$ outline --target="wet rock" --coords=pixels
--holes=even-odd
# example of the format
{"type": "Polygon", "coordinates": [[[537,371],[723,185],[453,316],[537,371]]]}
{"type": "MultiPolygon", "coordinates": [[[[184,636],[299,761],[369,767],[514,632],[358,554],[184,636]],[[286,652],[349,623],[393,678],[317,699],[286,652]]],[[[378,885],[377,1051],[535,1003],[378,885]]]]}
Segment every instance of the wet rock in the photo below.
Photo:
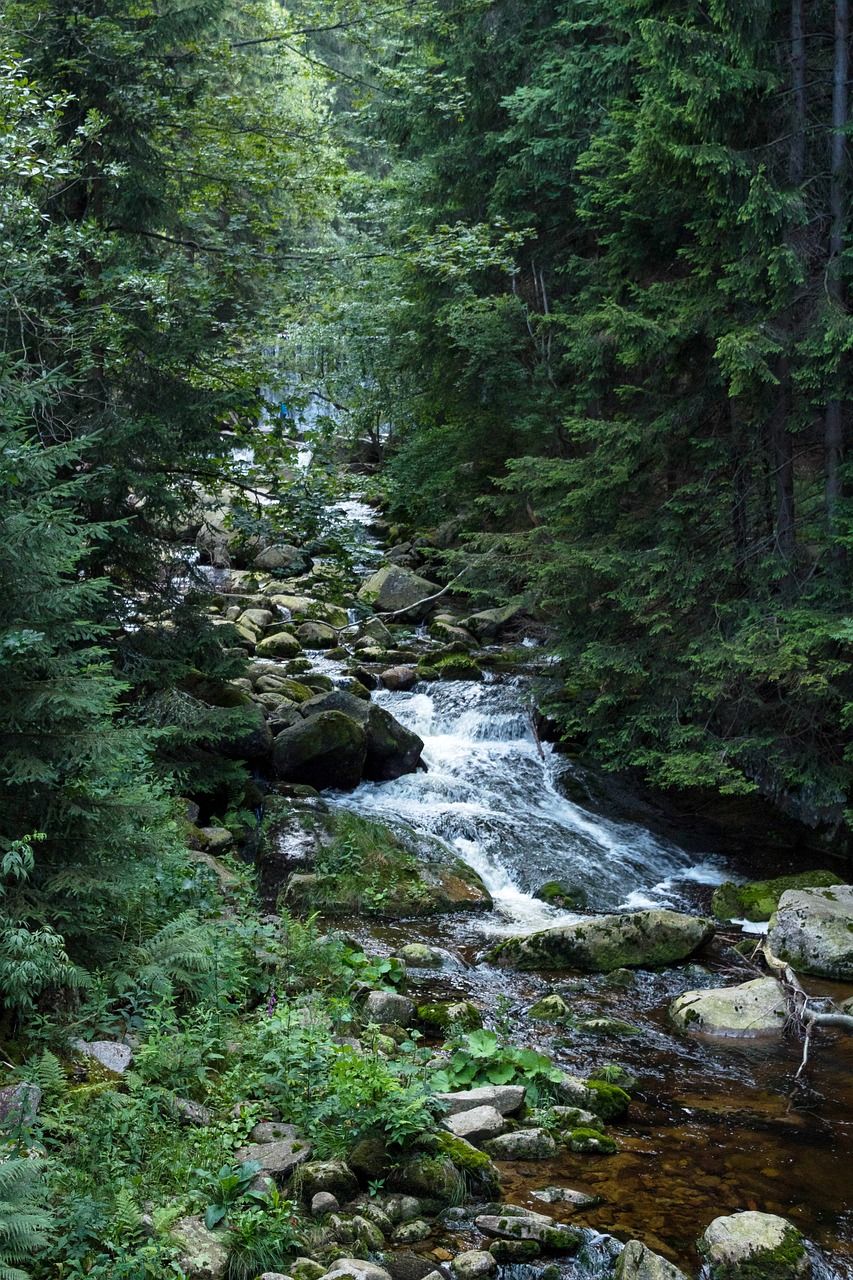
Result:
{"type": "Polygon", "coordinates": [[[754,922],[768,921],[778,907],[782,894],[788,891],[809,888],[828,887],[844,883],[842,878],[829,871],[817,870],[772,879],[741,884],[726,882],[715,890],[712,901],[712,911],[718,920],[743,919],[754,922]]]}
{"type": "Polygon", "coordinates": [[[414,1003],[406,997],[393,992],[379,991],[372,991],[368,996],[364,1006],[364,1014],[367,1020],[375,1024],[394,1023],[402,1027],[408,1025],[414,1013],[414,1003]]]}
{"type": "Polygon", "coordinates": [[[271,659],[289,660],[297,657],[301,652],[301,646],[296,637],[285,630],[265,637],[258,642],[255,649],[256,656],[271,659]]]}
{"type": "Polygon", "coordinates": [[[584,1240],[580,1230],[557,1222],[544,1215],[527,1213],[522,1217],[502,1213],[478,1216],[475,1220],[475,1225],[485,1235],[507,1240],[535,1240],[544,1250],[565,1253],[574,1253],[584,1240]]]}
{"type": "Polygon", "coordinates": [[[374,1221],[360,1214],[355,1214],[351,1221],[358,1245],[369,1253],[384,1249],[385,1242],[382,1230],[374,1221]]]}
{"type": "Polygon", "coordinates": [[[354,1174],[343,1161],[333,1160],[331,1161],[316,1161],[304,1163],[300,1169],[297,1180],[299,1190],[303,1199],[310,1203],[319,1192],[329,1193],[341,1203],[351,1200],[358,1192],[358,1181],[354,1174]]]}
{"type": "Polygon", "coordinates": [[[550,1021],[557,1021],[569,1015],[570,1008],[560,995],[555,993],[541,999],[528,1009],[527,1016],[533,1020],[550,1021]]]}
{"type": "Polygon", "coordinates": [[[619,1086],[590,1078],[586,1081],[566,1073],[561,1078],[557,1086],[560,1094],[567,1103],[591,1111],[605,1120],[610,1120],[622,1115],[628,1109],[631,1100],[629,1094],[619,1086]]]}
{"type": "Polygon", "coordinates": [[[484,1105],[460,1112],[446,1118],[443,1124],[456,1137],[463,1138],[475,1146],[483,1146],[488,1139],[495,1138],[506,1132],[508,1125],[502,1114],[494,1106],[484,1105]]]}
{"type": "Polygon", "coordinates": [[[401,1224],[394,1230],[393,1237],[396,1244],[414,1244],[425,1240],[431,1233],[432,1228],[429,1223],[422,1219],[416,1219],[401,1224]]]}
{"type": "Polygon", "coordinates": [[[553,1138],[542,1128],[529,1128],[501,1135],[484,1142],[483,1147],[492,1158],[513,1161],[551,1159],[557,1155],[557,1145],[553,1138]]]}
{"type": "Polygon", "coordinates": [[[558,1105],[550,1108],[547,1114],[552,1117],[561,1132],[568,1133],[579,1128],[588,1128],[597,1129],[603,1132],[604,1122],[600,1116],[582,1108],[558,1105]]]}
{"type": "Polygon", "coordinates": [[[462,626],[481,641],[494,639],[508,626],[522,615],[522,610],[515,606],[510,605],[499,608],[483,610],[462,620],[462,626]]]}
{"type": "MultiPolygon", "coordinates": [[[[420,1257],[410,1250],[401,1250],[393,1253],[389,1252],[384,1259],[386,1265],[394,1280],[426,1280],[430,1276],[435,1276],[439,1280],[447,1280],[447,1276],[435,1270],[436,1251],[433,1251],[431,1258],[420,1257]]],[[[448,1260],[453,1256],[447,1253],[448,1260]]]]}
{"type": "Polygon", "coordinates": [[[354,1146],[347,1156],[347,1163],[357,1176],[366,1182],[385,1179],[394,1161],[388,1151],[387,1143],[381,1139],[368,1137],[361,1140],[354,1146]]]}
{"type": "Polygon", "coordinates": [[[236,1153],[239,1160],[246,1162],[256,1161],[260,1164],[262,1173],[270,1175],[278,1181],[283,1181],[298,1167],[311,1159],[311,1148],[305,1141],[297,1139],[283,1139],[275,1142],[254,1144],[242,1149],[236,1153]]]}
{"type": "Polygon", "coordinates": [[[538,899],[563,910],[584,910],[587,903],[587,891],[580,886],[572,885],[564,881],[554,880],[544,884],[532,895],[538,899]]]}
{"type": "Polygon", "coordinates": [[[180,1252],[177,1260],[181,1271],[189,1280],[220,1280],[225,1275],[228,1262],[228,1248],[222,1233],[208,1230],[200,1216],[188,1216],[173,1224],[170,1235],[180,1252]]]}
{"type": "Polygon", "coordinates": [[[358,593],[358,598],[362,603],[371,605],[377,613],[395,613],[400,615],[400,620],[420,621],[434,609],[434,602],[422,603],[426,599],[435,595],[440,589],[438,585],[401,566],[385,565],[364,583],[358,593]]]}
{"type": "Polygon", "coordinates": [[[390,781],[418,770],[425,744],[418,735],[406,728],[387,711],[375,704],[370,704],[366,727],[367,743],[367,754],[364,769],[364,777],[370,781],[390,781]]]}
{"type": "Polygon", "coordinates": [[[491,1107],[503,1116],[512,1115],[520,1111],[524,1104],[526,1092],[524,1086],[501,1085],[483,1087],[452,1093],[436,1093],[436,1098],[442,1102],[446,1108],[446,1115],[451,1116],[480,1107],[491,1107]]]}
{"type": "Polygon", "coordinates": [[[293,1280],[319,1280],[327,1272],[325,1267],[312,1258],[301,1257],[289,1264],[289,1272],[293,1280]]]}
{"type": "Polygon", "coordinates": [[[420,968],[439,969],[443,967],[443,958],[440,953],[421,943],[410,943],[399,949],[397,954],[409,967],[420,968]]]}
{"type": "Polygon", "coordinates": [[[467,1030],[481,1028],[483,1024],[482,1015],[474,1005],[466,1001],[439,1001],[417,1007],[417,1019],[427,1027],[446,1032],[452,1027],[458,1027],[467,1030]]]}
{"type": "Polygon", "coordinates": [[[414,1197],[443,1205],[458,1200],[462,1185],[460,1174],[449,1157],[430,1154],[414,1156],[404,1162],[388,1177],[391,1187],[414,1197]]]}
{"type": "Polygon", "coordinates": [[[590,1207],[600,1203],[600,1197],[569,1188],[552,1186],[531,1191],[531,1195],[545,1203],[567,1203],[582,1207],[590,1207]]]}
{"type": "Polygon", "coordinates": [[[616,1154],[619,1149],[618,1144],[614,1139],[597,1129],[581,1127],[572,1131],[568,1137],[568,1145],[573,1152],[584,1154],[616,1154]]]}
{"type": "Polygon", "coordinates": [[[494,949],[487,958],[499,964],[512,965],[522,970],[575,968],[604,972],[623,967],[658,966],[685,959],[713,936],[715,926],[711,920],[663,909],[654,909],[635,912],[590,917],[578,922],[523,937],[509,939],[494,949]]]}
{"type": "Polygon", "coordinates": [[[489,1251],[496,1261],[506,1265],[516,1265],[528,1263],[540,1257],[542,1252],[540,1244],[533,1240],[494,1240],[490,1246],[489,1251]]]}
{"type": "Polygon", "coordinates": [[[456,1255],[450,1265],[454,1275],[459,1280],[474,1280],[478,1277],[494,1275],[497,1270],[497,1260],[490,1252],[478,1250],[470,1250],[456,1255]]]}
{"type": "Polygon", "coordinates": [[[765,977],[752,980],[734,987],[687,991],[670,1004],[669,1015],[676,1027],[690,1035],[744,1039],[781,1036],[786,1018],[786,1004],[781,985],[773,978],[765,977]]]}
{"type": "Polygon", "coordinates": [[[395,1194],[388,1197],[385,1203],[385,1212],[392,1223],[400,1223],[416,1219],[422,1214],[422,1202],[417,1196],[402,1194],[395,1194]]]}
{"type": "Polygon", "coordinates": [[[789,963],[796,971],[844,981],[853,981],[853,886],[837,886],[833,888],[808,889],[788,891],[781,896],[776,914],[771,921],[768,942],[772,953],[789,963]]]}
{"type": "Polygon", "coordinates": [[[274,614],[267,609],[259,608],[250,608],[245,610],[238,618],[238,622],[261,631],[274,622],[274,614]]]}
{"type": "Polygon", "coordinates": [[[356,1258],[339,1258],[332,1265],[328,1272],[328,1276],[346,1276],[353,1277],[353,1280],[391,1280],[390,1273],[385,1269],[373,1263],[356,1258]]]}
{"type": "Polygon", "coordinates": [[[390,1218],[381,1207],[379,1204],[371,1200],[363,1208],[363,1215],[372,1223],[377,1227],[383,1236],[390,1236],[393,1231],[393,1224],[390,1218]]]}
{"type": "Polygon", "coordinates": [[[594,1017],[578,1018],[574,1024],[575,1029],[586,1034],[620,1037],[629,1037],[643,1035],[642,1031],[639,1027],[617,1018],[596,1016],[594,1017]]]}
{"type": "Polygon", "coordinates": [[[394,691],[410,691],[415,685],[419,678],[416,669],[406,666],[397,666],[386,669],[379,674],[379,679],[385,688],[394,691]]]}
{"type": "Polygon", "coordinates": [[[658,1254],[654,1253],[639,1241],[634,1240],[627,1243],[618,1261],[614,1275],[614,1280],[688,1280],[681,1271],[658,1254]]]}
{"type": "Polygon", "coordinates": [[[0,1088],[0,1129],[6,1133],[18,1131],[32,1126],[36,1119],[42,1096],[42,1088],[33,1084],[23,1082],[0,1088]]]}
{"type": "Polygon", "coordinates": [[[329,649],[337,647],[339,642],[338,631],[329,624],[318,621],[306,621],[299,626],[296,631],[296,637],[302,648],[310,650],[329,649]]]}
{"type": "Polygon", "coordinates": [[[133,1055],[131,1048],[126,1044],[105,1040],[99,1040],[88,1042],[76,1038],[72,1043],[73,1048],[82,1054],[94,1059],[109,1071],[119,1075],[124,1074],[132,1063],[133,1055]]]}
{"type": "Polygon", "coordinates": [[[347,715],[337,711],[326,711],[281,732],[275,740],[273,752],[273,766],[277,777],[293,782],[304,783],[318,788],[333,787],[344,790],[353,790],[361,779],[367,752],[366,736],[361,726],[347,715]]]}
{"type": "Polygon", "coordinates": [[[296,577],[309,571],[312,567],[313,563],[310,556],[300,548],[287,544],[278,544],[264,549],[255,556],[253,562],[255,567],[266,570],[283,572],[285,576],[296,577]]]}
{"type": "Polygon", "coordinates": [[[698,1243],[698,1247],[709,1268],[711,1280],[798,1280],[811,1274],[811,1266],[802,1234],[787,1220],[775,1215],[749,1211],[716,1218],[706,1230],[698,1243]]]}
{"type": "Polygon", "coordinates": [[[338,1212],[340,1207],[338,1200],[331,1192],[325,1191],[320,1191],[313,1195],[311,1199],[310,1210],[312,1216],[317,1217],[338,1212]]]}

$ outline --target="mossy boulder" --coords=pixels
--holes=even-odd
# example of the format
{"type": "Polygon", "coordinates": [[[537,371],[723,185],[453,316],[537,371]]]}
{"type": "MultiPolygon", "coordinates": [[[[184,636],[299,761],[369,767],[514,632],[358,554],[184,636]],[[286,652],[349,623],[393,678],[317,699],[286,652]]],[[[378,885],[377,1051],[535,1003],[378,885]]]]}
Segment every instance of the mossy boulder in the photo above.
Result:
{"type": "Polygon", "coordinates": [[[339,643],[338,631],[329,624],[318,621],[305,621],[297,628],[296,637],[301,646],[308,650],[334,649],[339,643]]]}
{"type": "Polygon", "coordinates": [[[717,920],[743,919],[754,922],[768,921],[778,907],[782,894],[790,890],[827,887],[845,883],[842,877],[826,870],[816,870],[798,874],[742,884],[727,882],[715,889],[712,901],[712,910],[717,920]]]}
{"type": "Polygon", "coordinates": [[[462,1176],[450,1157],[437,1148],[435,1152],[421,1153],[413,1155],[399,1163],[390,1176],[387,1184],[390,1189],[440,1205],[456,1204],[464,1187],[462,1176]]]}
{"type": "Polygon", "coordinates": [[[776,1215],[750,1211],[715,1218],[700,1239],[697,1247],[708,1268],[712,1280],[802,1280],[811,1274],[811,1265],[802,1234],[787,1220],[776,1215]]]}
{"type": "Polygon", "coordinates": [[[364,778],[371,781],[389,781],[414,771],[419,767],[424,744],[418,736],[403,726],[385,709],[343,690],[334,690],[317,694],[302,705],[302,713],[307,719],[328,711],[340,711],[361,725],[366,739],[366,754],[363,769],[364,778]]]}
{"type": "Polygon", "coordinates": [[[438,1133],[436,1137],[439,1152],[450,1160],[456,1169],[465,1175],[468,1187],[475,1187],[479,1193],[497,1196],[500,1192],[500,1173],[488,1154],[479,1150],[466,1140],[448,1133],[438,1133]]]}
{"type": "Polygon", "coordinates": [[[289,660],[297,658],[301,652],[301,645],[294,635],[285,629],[272,634],[268,635],[256,643],[255,652],[257,657],[272,659],[289,660]]]}
{"type": "Polygon", "coordinates": [[[420,621],[427,617],[434,607],[434,602],[422,603],[429,597],[433,597],[440,589],[438,585],[423,578],[410,569],[387,563],[364,583],[358,593],[359,601],[374,608],[377,613],[398,614],[407,620],[420,621]]]}
{"type": "Polygon", "coordinates": [[[521,1217],[512,1212],[515,1206],[506,1206],[506,1212],[484,1214],[475,1218],[475,1225],[485,1235],[504,1240],[535,1240],[544,1251],[570,1254],[576,1252],[583,1242],[583,1234],[579,1229],[557,1222],[546,1216],[525,1210],[521,1217]]]}
{"type": "Polygon", "coordinates": [[[664,1258],[648,1249],[642,1242],[635,1240],[628,1242],[619,1258],[614,1275],[614,1280],[687,1280],[683,1273],[664,1258]]]}
{"type": "Polygon", "coordinates": [[[489,1247],[489,1251],[497,1262],[507,1265],[515,1265],[532,1262],[541,1256],[542,1250],[541,1245],[535,1240],[494,1240],[489,1247]]]}
{"type": "Polygon", "coordinates": [[[171,1228],[170,1237],[179,1250],[178,1260],[182,1273],[190,1280],[220,1280],[225,1275],[228,1264],[228,1253],[227,1232],[209,1230],[201,1217],[190,1216],[181,1219],[171,1228]]]}
{"type": "Polygon", "coordinates": [[[620,1087],[606,1081],[591,1079],[584,1080],[571,1074],[565,1073],[557,1085],[557,1091],[566,1104],[588,1110],[599,1116],[605,1121],[617,1118],[625,1113],[630,1105],[630,1095],[620,1087]]]}
{"type": "Polygon", "coordinates": [[[782,896],[768,932],[768,942],[772,952],[789,963],[796,971],[842,981],[853,981],[853,886],[838,885],[834,887],[787,891],[782,896]]]}
{"type": "Polygon", "coordinates": [[[639,1036],[643,1034],[640,1028],[622,1019],[604,1016],[577,1018],[574,1024],[575,1029],[586,1034],[619,1038],[639,1036]]]}
{"type": "MultiPolygon", "coordinates": [[[[484,679],[482,669],[476,660],[464,654],[456,654],[447,656],[434,660],[430,659],[430,665],[437,673],[439,679],[447,681],[473,681],[480,682],[484,679]]],[[[419,674],[421,668],[419,662],[418,667],[419,674]]]]}
{"type": "Polygon", "coordinates": [[[400,948],[397,954],[408,966],[416,968],[441,969],[444,962],[441,954],[423,943],[410,943],[400,948]]]}
{"type": "Polygon", "coordinates": [[[503,1134],[484,1142],[484,1149],[492,1158],[510,1161],[524,1161],[553,1159],[557,1153],[557,1145],[553,1137],[543,1128],[523,1128],[510,1133],[503,1134]]]}
{"type": "Polygon", "coordinates": [[[338,711],[326,711],[284,730],[275,740],[273,755],[273,767],[277,777],[292,782],[304,783],[319,788],[332,787],[343,790],[353,790],[361,780],[367,753],[367,741],[362,727],[348,716],[338,711]]]}
{"type": "Polygon", "coordinates": [[[610,1136],[601,1132],[597,1129],[581,1127],[570,1132],[568,1139],[568,1145],[573,1152],[587,1154],[616,1154],[619,1149],[618,1143],[610,1136]]]}
{"type": "Polygon", "coordinates": [[[468,1031],[481,1028],[483,1024],[482,1015],[474,1005],[466,1001],[439,1001],[417,1006],[417,1020],[426,1028],[444,1033],[453,1025],[468,1031]]]}
{"type": "Polygon", "coordinates": [[[560,880],[554,880],[545,883],[534,892],[533,896],[542,901],[559,909],[579,911],[584,910],[587,904],[587,894],[585,888],[560,880]]]}
{"type": "Polygon", "coordinates": [[[335,1196],[340,1203],[350,1200],[358,1193],[358,1181],[354,1172],[343,1161],[337,1160],[307,1162],[300,1167],[295,1175],[294,1186],[303,1200],[309,1204],[315,1195],[320,1192],[327,1192],[335,1196]]]}
{"type": "Polygon", "coordinates": [[[501,607],[483,610],[469,616],[462,621],[462,625],[480,641],[494,640],[503,630],[521,616],[522,611],[518,606],[508,605],[501,607]]]}
{"type": "Polygon", "coordinates": [[[773,977],[761,977],[733,987],[687,991],[670,1004],[669,1017],[678,1029],[690,1035],[730,1039],[780,1038],[782,1034],[787,1014],[786,1000],[781,986],[773,977]]]}
{"type": "Polygon", "coordinates": [[[569,1016],[570,1012],[569,1006],[559,994],[555,993],[541,999],[528,1009],[527,1016],[534,1020],[556,1022],[569,1016]]]}
{"type": "Polygon", "coordinates": [[[652,967],[674,963],[689,956],[713,936],[715,926],[711,920],[663,909],[589,917],[581,921],[536,933],[525,937],[511,938],[498,945],[487,957],[495,963],[525,970],[555,970],[567,968],[606,972],[625,967],[652,967]]]}

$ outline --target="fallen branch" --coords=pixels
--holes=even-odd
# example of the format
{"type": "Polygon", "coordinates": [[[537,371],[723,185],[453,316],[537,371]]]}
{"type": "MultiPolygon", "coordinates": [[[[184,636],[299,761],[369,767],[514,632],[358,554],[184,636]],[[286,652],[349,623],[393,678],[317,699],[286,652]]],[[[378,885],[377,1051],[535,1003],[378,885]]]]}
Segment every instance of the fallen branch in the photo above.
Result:
{"type": "Polygon", "coordinates": [[[800,1078],[808,1062],[812,1037],[816,1027],[833,1027],[853,1033],[853,1017],[838,1010],[828,998],[812,997],[806,993],[792,967],[774,955],[766,941],[757,948],[763,956],[767,966],[780,983],[785,997],[788,1013],[788,1023],[803,1035],[803,1053],[800,1066],[795,1076],[795,1080],[800,1078]],[[816,1003],[824,1007],[815,1007],[816,1003]]]}
{"type": "MultiPolygon", "coordinates": [[[[436,593],[401,609],[391,612],[378,612],[374,615],[381,619],[392,618],[411,612],[446,595],[459,580],[479,566],[479,564],[468,564],[444,587],[436,593]]],[[[489,549],[482,558],[486,559],[492,554],[494,549],[489,549]]]]}

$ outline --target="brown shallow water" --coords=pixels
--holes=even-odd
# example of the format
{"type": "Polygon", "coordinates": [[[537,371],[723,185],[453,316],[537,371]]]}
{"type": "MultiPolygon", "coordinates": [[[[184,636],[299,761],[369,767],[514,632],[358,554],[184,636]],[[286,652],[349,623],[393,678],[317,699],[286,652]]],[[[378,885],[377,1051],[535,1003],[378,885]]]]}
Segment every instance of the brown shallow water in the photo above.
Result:
{"type": "MultiPolygon", "coordinates": [[[[637,1237],[694,1276],[699,1268],[694,1242],[715,1216],[748,1209],[781,1214],[797,1224],[818,1247],[836,1277],[853,1279],[853,1038],[825,1031],[816,1042],[804,1087],[793,1087],[802,1047],[792,1042],[748,1046],[705,1044],[677,1035],[667,1023],[667,1007],[676,994],[693,987],[740,982],[754,975],[720,938],[695,963],[659,972],[639,972],[629,988],[617,988],[603,975],[524,975],[478,962],[488,921],[445,919],[407,922],[367,930],[364,922],[348,922],[349,930],[382,952],[413,940],[445,948],[467,967],[410,973],[410,989],[428,999],[464,996],[480,1006],[486,1025],[493,1025],[498,1009],[514,1043],[536,1045],[568,1070],[581,1075],[612,1061],[635,1073],[641,1085],[626,1117],[608,1127],[622,1148],[616,1156],[575,1155],[567,1150],[553,1161],[502,1163],[505,1200],[626,1240],[637,1237]],[[523,1012],[536,999],[554,989],[561,990],[575,1015],[607,1014],[627,1020],[641,1029],[642,1035],[616,1038],[585,1034],[529,1021],[523,1012]],[[600,1204],[579,1212],[564,1204],[545,1205],[530,1193],[547,1185],[568,1186],[600,1196],[600,1204]]],[[[824,983],[814,989],[845,999],[853,987],[824,983]]]]}

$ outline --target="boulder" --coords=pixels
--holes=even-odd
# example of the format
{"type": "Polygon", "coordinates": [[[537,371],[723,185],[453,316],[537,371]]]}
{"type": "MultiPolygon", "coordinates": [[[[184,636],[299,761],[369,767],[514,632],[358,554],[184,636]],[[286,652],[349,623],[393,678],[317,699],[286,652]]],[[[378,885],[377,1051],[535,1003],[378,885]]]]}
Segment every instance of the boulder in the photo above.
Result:
{"type": "Polygon", "coordinates": [[[568,1005],[559,994],[555,993],[541,999],[528,1009],[527,1016],[533,1020],[556,1021],[566,1017],[571,1013],[568,1005]]]}
{"type": "Polygon", "coordinates": [[[249,1135],[250,1141],[256,1144],[270,1143],[280,1140],[296,1140],[299,1136],[296,1126],[288,1123],[273,1121],[261,1121],[254,1126],[249,1135]]]}
{"type": "Polygon", "coordinates": [[[822,870],[817,870],[789,876],[783,876],[768,880],[738,884],[727,882],[721,885],[715,890],[712,901],[712,910],[718,920],[744,919],[753,922],[768,921],[777,908],[782,894],[788,891],[806,888],[828,887],[844,883],[843,879],[834,873],[822,870]]]}
{"type": "Polygon", "coordinates": [[[474,1280],[478,1277],[495,1275],[498,1265],[497,1260],[490,1252],[478,1250],[469,1250],[457,1255],[451,1262],[451,1269],[458,1280],[474,1280]]]}
{"type": "Polygon", "coordinates": [[[269,754],[272,744],[272,735],[261,707],[248,702],[242,714],[243,727],[218,741],[213,749],[220,755],[232,760],[249,761],[261,759],[269,754]]]}
{"type": "Polygon", "coordinates": [[[326,1267],[319,1263],[314,1259],[306,1257],[299,1257],[289,1264],[288,1270],[293,1280],[320,1280],[326,1273],[326,1267]]]}
{"type": "Polygon", "coordinates": [[[463,1138],[475,1146],[481,1146],[489,1139],[494,1138],[506,1132],[508,1125],[502,1114],[491,1105],[483,1105],[467,1110],[458,1112],[445,1118],[444,1127],[455,1136],[463,1138]]]}
{"type": "Polygon", "coordinates": [[[32,1127],[36,1119],[43,1092],[39,1086],[24,1082],[0,1088],[0,1129],[6,1133],[17,1133],[20,1129],[32,1127]]]}
{"type": "Polygon", "coordinates": [[[422,1219],[416,1219],[400,1224],[393,1232],[394,1242],[398,1244],[416,1244],[426,1239],[431,1234],[432,1229],[429,1223],[422,1219]]]}
{"type": "Polygon", "coordinates": [[[574,1205],[580,1208],[596,1206],[600,1201],[600,1197],[588,1193],[565,1187],[551,1186],[533,1191],[530,1194],[544,1203],[566,1203],[574,1205]]]}
{"type": "MultiPolygon", "coordinates": [[[[404,1199],[415,1198],[447,1204],[458,1201],[461,1184],[460,1175],[451,1159],[430,1154],[414,1156],[400,1164],[389,1177],[390,1189],[405,1193],[404,1199]]],[[[386,1204],[390,1217],[391,1211],[386,1204]]]]}
{"type": "Polygon", "coordinates": [[[489,1251],[496,1261],[505,1264],[514,1265],[528,1263],[535,1260],[541,1256],[541,1246],[534,1240],[493,1240],[489,1247],[489,1251]]]}
{"type": "Polygon", "coordinates": [[[698,1242],[698,1248],[708,1267],[711,1280],[799,1280],[811,1274],[811,1266],[802,1234],[787,1220],[776,1215],[750,1211],[719,1217],[712,1222],[698,1242]]]}
{"type": "Polygon", "coordinates": [[[634,1240],[628,1242],[619,1258],[614,1275],[614,1280],[688,1280],[681,1271],[665,1259],[650,1250],[640,1241],[634,1240]]]}
{"type": "Polygon", "coordinates": [[[606,972],[623,967],[656,966],[674,963],[690,955],[713,936],[715,926],[711,920],[663,909],[653,909],[628,913],[588,917],[580,921],[523,937],[509,939],[494,949],[487,958],[504,965],[511,965],[524,970],[551,970],[569,968],[606,972]]]}
{"type": "Polygon", "coordinates": [[[568,1146],[574,1153],[611,1155],[617,1153],[619,1148],[617,1142],[597,1128],[587,1128],[581,1127],[571,1131],[568,1137],[568,1146]]]}
{"type": "Polygon", "coordinates": [[[348,1276],[356,1280],[392,1280],[390,1273],[385,1269],[373,1263],[361,1259],[344,1257],[336,1260],[327,1273],[328,1276],[348,1276]]]}
{"type": "Polygon", "coordinates": [[[105,1040],[98,1040],[87,1042],[76,1038],[72,1043],[73,1048],[82,1054],[94,1059],[109,1071],[119,1075],[124,1074],[131,1065],[133,1058],[132,1050],[127,1044],[105,1040]]]}
{"type": "Polygon", "coordinates": [[[282,1139],[277,1141],[267,1143],[253,1144],[236,1152],[238,1159],[244,1162],[258,1162],[261,1166],[261,1173],[269,1175],[278,1181],[285,1181],[295,1169],[309,1161],[312,1153],[311,1148],[303,1139],[282,1139]]]}
{"type": "Polygon", "coordinates": [[[362,585],[357,597],[361,602],[373,607],[376,612],[386,614],[394,613],[411,620],[420,621],[432,611],[433,601],[423,605],[424,600],[437,594],[441,588],[408,568],[394,565],[385,565],[362,585]]]}
{"type": "Polygon", "coordinates": [[[383,991],[372,991],[368,996],[364,1006],[364,1015],[369,1022],[378,1024],[393,1023],[402,1026],[408,1025],[414,1013],[414,1003],[406,997],[393,992],[383,991]]]}
{"type": "Polygon", "coordinates": [[[274,616],[272,612],[264,608],[250,608],[245,610],[239,615],[238,622],[252,629],[259,631],[265,630],[274,620],[274,616]]]}
{"type": "Polygon", "coordinates": [[[502,1085],[498,1086],[486,1086],[454,1093],[437,1093],[435,1097],[445,1105],[447,1115],[451,1116],[485,1106],[493,1108],[502,1115],[512,1115],[520,1111],[524,1104],[526,1091],[524,1086],[502,1085]]]}
{"type": "Polygon", "coordinates": [[[417,682],[419,677],[416,668],[401,665],[386,669],[379,674],[379,679],[382,685],[388,690],[406,692],[411,690],[417,682]]]}
{"type": "Polygon", "coordinates": [[[479,641],[491,640],[497,637],[503,630],[520,616],[523,611],[516,606],[508,605],[503,607],[484,610],[463,619],[461,625],[479,641]]]}
{"type": "Polygon", "coordinates": [[[691,1035],[744,1039],[781,1036],[786,1017],[786,1004],[781,985],[772,977],[761,977],[733,987],[687,991],[670,1004],[669,1014],[672,1021],[679,1029],[691,1035]]]}
{"type": "Polygon", "coordinates": [[[258,642],[255,650],[256,656],[267,659],[291,660],[297,657],[301,652],[301,645],[294,635],[287,631],[282,631],[265,637],[258,642]]]}
{"type": "Polygon", "coordinates": [[[312,559],[304,550],[288,544],[279,544],[265,548],[256,555],[253,562],[256,568],[267,570],[283,572],[287,577],[296,577],[309,571],[312,567],[312,559]]]}
{"type": "Polygon", "coordinates": [[[337,647],[339,643],[338,631],[328,624],[318,621],[306,621],[297,628],[296,637],[300,645],[307,650],[329,649],[337,647]]]}
{"type": "Polygon", "coordinates": [[[551,880],[540,886],[534,893],[534,897],[550,905],[566,910],[581,911],[585,909],[587,902],[587,893],[585,889],[561,880],[551,880]]]}
{"type": "Polygon", "coordinates": [[[389,712],[375,704],[370,704],[366,729],[367,741],[367,752],[364,775],[370,781],[390,781],[417,770],[420,765],[424,744],[419,736],[399,723],[389,712]]]}
{"type": "Polygon", "coordinates": [[[772,953],[790,964],[796,971],[843,981],[853,981],[853,886],[842,886],[787,891],[781,896],[778,908],[770,924],[768,942],[772,953]]]}
{"type": "Polygon", "coordinates": [[[424,944],[418,943],[412,943],[404,946],[398,950],[397,955],[409,966],[416,968],[439,969],[443,967],[443,955],[424,944]]]}
{"type": "Polygon", "coordinates": [[[527,1128],[504,1134],[484,1142],[483,1149],[494,1159],[514,1161],[550,1159],[557,1155],[557,1145],[553,1138],[542,1128],[527,1128]]]}
{"type": "Polygon", "coordinates": [[[354,1173],[343,1161],[337,1160],[310,1161],[303,1164],[299,1170],[297,1182],[302,1199],[309,1203],[320,1193],[328,1193],[342,1204],[351,1199],[358,1194],[358,1182],[354,1173]]]}
{"type": "Polygon", "coordinates": [[[583,1242],[583,1235],[580,1230],[557,1222],[544,1215],[527,1212],[522,1217],[507,1213],[482,1215],[475,1218],[475,1224],[482,1234],[500,1239],[515,1240],[534,1240],[544,1249],[555,1252],[575,1253],[583,1242]]]}
{"type": "Polygon", "coordinates": [[[282,731],[275,739],[273,751],[273,767],[277,777],[293,782],[306,783],[317,788],[332,787],[344,790],[352,790],[360,783],[367,754],[367,738],[360,724],[339,711],[326,711],[282,731]]]}
{"type": "Polygon", "coordinates": [[[338,711],[357,721],[363,728],[367,725],[370,709],[369,703],[346,690],[334,689],[317,691],[306,701],[301,704],[300,711],[304,718],[309,719],[324,712],[338,711]]]}
{"type": "Polygon", "coordinates": [[[178,1262],[181,1273],[191,1280],[220,1280],[225,1275],[228,1263],[228,1247],[223,1233],[208,1230],[200,1216],[190,1216],[179,1220],[172,1227],[170,1233],[172,1239],[180,1251],[178,1262]]]}
{"type": "Polygon", "coordinates": [[[566,1072],[557,1084],[557,1092],[569,1105],[590,1111],[605,1120],[610,1120],[622,1115],[628,1109],[631,1099],[627,1091],[616,1085],[603,1081],[593,1079],[583,1080],[566,1072]]]}

